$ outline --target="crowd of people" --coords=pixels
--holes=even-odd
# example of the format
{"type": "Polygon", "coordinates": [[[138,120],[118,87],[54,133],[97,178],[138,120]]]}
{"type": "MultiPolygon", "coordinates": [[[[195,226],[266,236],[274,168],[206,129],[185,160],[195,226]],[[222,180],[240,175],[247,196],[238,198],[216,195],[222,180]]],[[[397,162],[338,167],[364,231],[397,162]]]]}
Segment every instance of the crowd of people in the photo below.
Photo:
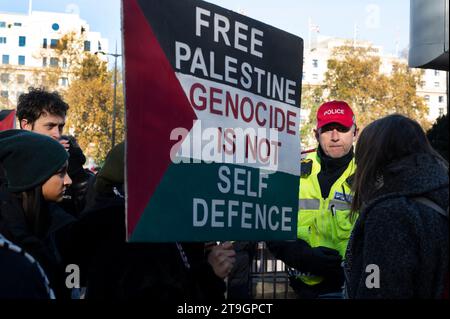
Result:
{"type": "MultiPolygon", "coordinates": [[[[39,89],[31,89],[19,97],[17,112],[20,129],[0,131],[0,299],[143,299],[167,301],[215,301],[251,298],[248,282],[251,262],[254,253],[251,242],[127,243],[125,233],[124,142],[118,144],[109,153],[97,175],[82,167],[87,160],[75,138],[63,135],[68,106],[58,93],[39,89]],[[79,285],[67,285],[67,266],[79,267],[79,285]]],[[[297,239],[293,241],[274,241],[266,243],[274,256],[286,263],[291,286],[300,299],[333,298],[448,298],[448,274],[449,262],[448,225],[449,188],[448,163],[431,146],[418,122],[401,115],[395,114],[378,119],[359,132],[355,115],[345,101],[329,101],[318,107],[315,134],[318,146],[301,161],[297,239]]]]}

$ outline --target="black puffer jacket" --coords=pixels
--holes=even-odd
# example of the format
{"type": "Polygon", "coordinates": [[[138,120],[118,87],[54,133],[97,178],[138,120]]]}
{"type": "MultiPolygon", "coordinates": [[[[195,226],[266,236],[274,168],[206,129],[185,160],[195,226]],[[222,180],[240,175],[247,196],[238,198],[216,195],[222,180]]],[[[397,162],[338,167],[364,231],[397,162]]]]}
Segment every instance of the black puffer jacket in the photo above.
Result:
{"type": "Polygon", "coordinates": [[[442,216],[434,210],[414,200],[413,197],[424,196],[446,210],[449,204],[449,182],[448,171],[432,156],[425,154],[415,154],[390,165],[383,174],[383,185],[377,192],[376,196],[361,211],[348,245],[345,264],[346,290],[348,298],[386,298],[438,298],[442,296],[449,267],[449,238],[448,219],[442,216]],[[380,287],[369,289],[366,285],[366,279],[370,274],[369,283],[375,273],[365,267],[372,264],[378,265],[380,287]]]}

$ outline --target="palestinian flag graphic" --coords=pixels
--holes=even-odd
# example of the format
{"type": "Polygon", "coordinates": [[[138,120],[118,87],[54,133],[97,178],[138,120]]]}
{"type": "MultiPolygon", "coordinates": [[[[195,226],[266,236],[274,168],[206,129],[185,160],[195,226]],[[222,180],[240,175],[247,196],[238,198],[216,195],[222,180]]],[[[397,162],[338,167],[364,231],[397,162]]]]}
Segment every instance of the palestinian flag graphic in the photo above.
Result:
{"type": "Polygon", "coordinates": [[[15,128],[15,110],[1,110],[0,113],[0,131],[4,130],[13,129],[15,128]]]}
{"type": "Polygon", "coordinates": [[[296,238],[300,163],[300,142],[299,129],[303,42],[301,38],[223,8],[199,0],[123,0],[123,19],[127,136],[126,151],[127,229],[129,241],[142,242],[200,241],[215,240],[280,240],[296,238]]]}

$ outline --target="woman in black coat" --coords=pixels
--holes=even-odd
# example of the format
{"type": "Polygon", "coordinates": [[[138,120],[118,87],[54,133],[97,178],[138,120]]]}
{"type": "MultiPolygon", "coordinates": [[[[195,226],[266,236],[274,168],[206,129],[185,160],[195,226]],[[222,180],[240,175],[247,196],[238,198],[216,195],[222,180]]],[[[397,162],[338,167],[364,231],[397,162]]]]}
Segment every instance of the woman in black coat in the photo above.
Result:
{"type": "Polygon", "coordinates": [[[9,240],[19,246],[36,259],[43,268],[48,277],[57,298],[70,298],[71,290],[65,287],[65,263],[61,254],[61,247],[62,241],[57,237],[67,235],[62,230],[73,223],[73,218],[57,207],[56,203],[62,200],[65,189],[72,183],[67,173],[67,164],[68,154],[59,142],[43,135],[23,130],[9,130],[0,132],[0,163],[4,170],[6,178],[0,188],[0,233],[9,240]]]}
{"type": "Polygon", "coordinates": [[[449,190],[448,163],[432,149],[419,123],[401,115],[391,115],[371,123],[362,131],[356,147],[355,158],[357,165],[353,187],[355,193],[352,206],[352,212],[360,212],[348,245],[344,266],[346,278],[346,295],[350,298],[428,298],[441,298],[448,288],[449,242],[448,222],[449,190]]]}

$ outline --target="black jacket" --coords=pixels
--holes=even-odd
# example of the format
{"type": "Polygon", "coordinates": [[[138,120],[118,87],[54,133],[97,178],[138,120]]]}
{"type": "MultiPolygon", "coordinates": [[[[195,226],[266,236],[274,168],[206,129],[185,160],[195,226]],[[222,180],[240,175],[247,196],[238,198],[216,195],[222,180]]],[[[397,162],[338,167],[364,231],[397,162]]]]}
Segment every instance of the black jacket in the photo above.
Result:
{"type": "Polygon", "coordinates": [[[426,197],[447,211],[449,203],[449,184],[448,171],[429,154],[417,154],[402,159],[390,165],[383,174],[383,185],[377,192],[375,196],[361,211],[348,245],[345,264],[346,290],[349,298],[438,298],[443,294],[445,276],[448,276],[449,258],[448,220],[432,209],[412,199],[418,196],[426,197]],[[369,269],[366,273],[366,267],[372,264],[378,266],[380,287],[369,289],[366,285],[366,278],[374,272],[369,269]]]}
{"type": "Polygon", "coordinates": [[[8,239],[21,247],[38,261],[49,278],[51,286],[55,293],[56,299],[71,299],[71,289],[67,288],[65,282],[68,275],[66,268],[70,263],[78,266],[80,270],[80,282],[83,287],[87,279],[87,275],[96,255],[114,243],[111,241],[117,240],[118,235],[116,225],[124,221],[123,215],[112,214],[106,210],[97,211],[90,214],[86,214],[77,219],[64,211],[55,203],[45,204],[41,213],[48,217],[47,226],[45,233],[39,234],[34,233],[27,224],[19,198],[14,194],[0,191],[0,232],[8,239]]]}
{"type": "Polygon", "coordinates": [[[13,194],[4,192],[0,192],[0,232],[6,238],[19,246],[36,259],[43,268],[48,277],[57,298],[70,299],[70,290],[65,287],[65,266],[67,263],[60,253],[67,251],[60,248],[60,245],[65,246],[59,237],[67,233],[65,229],[73,223],[74,219],[63,211],[55,204],[48,205],[42,213],[49,219],[45,233],[38,235],[32,232],[27,224],[19,199],[13,194]]]}
{"type": "Polygon", "coordinates": [[[89,184],[94,178],[94,174],[87,169],[82,168],[86,161],[86,159],[80,147],[73,136],[64,136],[69,142],[68,174],[73,182],[66,190],[64,198],[62,202],[58,204],[63,210],[75,217],[79,217],[86,204],[86,196],[89,184]]]}
{"type": "Polygon", "coordinates": [[[87,299],[139,299],[152,301],[181,302],[186,300],[199,302],[212,301],[220,301],[224,299],[225,285],[224,281],[215,275],[212,268],[207,261],[203,243],[183,243],[182,246],[189,262],[190,268],[186,267],[175,243],[125,243],[125,208],[123,199],[113,194],[97,195],[94,204],[82,215],[103,215],[110,220],[101,226],[110,230],[101,232],[105,234],[103,244],[97,243],[98,251],[93,256],[89,269],[87,289],[87,299]]]}
{"type": "Polygon", "coordinates": [[[53,297],[53,293],[48,285],[48,280],[40,265],[28,254],[26,255],[22,249],[6,239],[0,233],[0,299],[48,299],[53,297]]]}

